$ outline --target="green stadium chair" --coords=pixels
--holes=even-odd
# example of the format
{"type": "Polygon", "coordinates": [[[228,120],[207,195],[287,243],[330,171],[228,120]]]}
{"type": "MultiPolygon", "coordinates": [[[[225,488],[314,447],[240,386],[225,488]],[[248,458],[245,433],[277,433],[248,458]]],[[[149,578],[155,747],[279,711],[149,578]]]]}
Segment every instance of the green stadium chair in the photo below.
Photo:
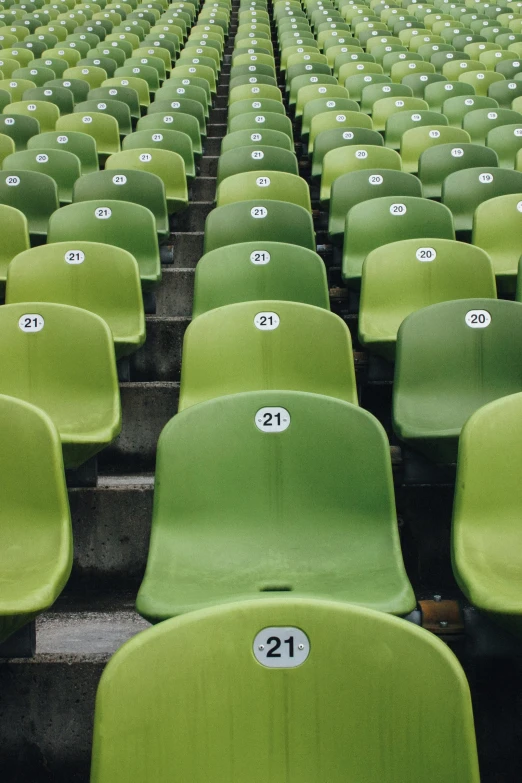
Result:
{"type": "Polygon", "coordinates": [[[420,98],[425,100],[425,93],[426,89],[430,84],[439,83],[445,83],[446,79],[441,74],[433,73],[413,73],[403,78],[401,83],[408,87],[412,90],[413,97],[420,98]]]}
{"type": "Polygon", "coordinates": [[[180,131],[172,130],[157,131],[151,130],[143,130],[132,133],[126,136],[122,143],[122,151],[140,148],[159,149],[172,151],[180,155],[184,162],[187,180],[192,180],[196,175],[193,149],[191,139],[187,134],[180,131]]]}
{"type": "Polygon", "coordinates": [[[15,145],[13,140],[8,136],[0,133],[0,164],[8,155],[12,154],[15,150],[15,145]]]}
{"type": "Polygon", "coordinates": [[[496,100],[501,109],[510,109],[514,100],[518,97],[522,96],[522,81],[520,80],[511,81],[505,78],[490,85],[488,92],[488,96],[496,100]]]}
{"type": "Polygon", "coordinates": [[[160,85],[158,72],[155,68],[145,65],[127,65],[117,68],[113,78],[123,79],[132,78],[137,78],[141,79],[146,83],[149,93],[154,93],[158,90],[160,85]]]}
{"type": "Polygon", "coordinates": [[[191,322],[184,336],[179,405],[179,411],[216,397],[249,391],[275,389],[288,389],[328,395],[357,405],[357,394],[350,331],[340,317],[324,309],[297,302],[268,300],[242,302],[211,310],[191,322]],[[245,366],[244,356],[249,356],[251,361],[245,366]]]}
{"type": "Polygon", "coordinates": [[[80,178],[76,183],[73,194],[73,202],[104,200],[109,199],[138,204],[150,210],[154,216],[158,235],[161,240],[168,239],[170,232],[165,187],[162,179],[155,174],[122,167],[123,168],[95,172],[80,178]]]}
{"type": "MultiPolygon", "coordinates": [[[[341,127],[342,128],[322,131],[315,139],[313,153],[311,174],[312,178],[321,178],[323,170],[323,163],[325,155],[331,150],[346,146],[357,146],[361,147],[372,146],[382,146],[383,142],[382,135],[375,131],[366,128],[352,127],[348,129],[341,127]]],[[[367,115],[360,114],[361,117],[367,117],[367,115]]]]}
{"type": "Polygon", "coordinates": [[[55,59],[60,59],[66,62],[68,67],[73,67],[77,65],[81,59],[81,55],[78,49],[65,46],[57,46],[45,51],[46,56],[55,59]]]}
{"type": "Polygon", "coordinates": [[[516,59],[504,60],[500,61],[495,69],[497,73],[501,73],[505,78],[506,80],[511,81],[515,78],[518,73],[522,72],[522,64],[519,59],[515,58],[516,59]]]}
{"type": "Polygon", "coordinates": [[[360,128],[373,129],[373,124],[371,118],[367,115],[360,112],[358,105],[354,102],[357,107],[357,111],[351,110],[345,110],[338,112],[323,112],[312,117],[309,130],[308,143],[308,153],[310,157],[313,154],[315,139],[322,132],[334,129],[345,129],[360,128]]]}
{"type": "Polygon", "coordinates": [[[64,204],[72,202],[72,191],[74,184],[81,174],[81,164],[79,159],[72,153],[65,150],[47,149],[40,150],[28,150],[16,152],[5,158],[2,164],[2,170],[6,172],[17,171],[32,171],[49,175],[57,184],[59,201],[64,204]]]}
{"type": "Polygon", "coordinates": [[[198,159],[202,156],[202,145],[199,122],[195,117],[181,113],[158,113],[147,114],[139,120],[137,124],[137,130],[157,131],[161,133],[166,130],[175,130],[187,134],[191,140],[195,158],[198,159]]]}
{"type": "MultiPolygon", "coordinates": [[[[412,90],[404,85],[389,83],[373,83],[362,89],[361,104],[361,112],[372,114],[374,104],[379,100],[386,98],[412,98],[412,90]]],[[[428,105],[423,107],[427,109],[428,105]]]]}
{"type": "Polygon", "coordinates": [[[424,92],[424,99],[428,104],[431,111],[442,112],[444,103],[451,98],[459,96],[470,96],[474,95],[474,90],[471,85],[460,81],[445,81],[433,83],[427,86],[424,92]]]}
{"type": "Polygon", "coordinates": [[[71,68],[66,69],[62,75],[61,78],[70,80],[77,79],[87,82],[91,90],[101,86],[103,82],[107,79],[107,74],[105,70],[97,66],[76,66],[71,68]]]}
{"type": "Polygon", "coordinates": [[[446,62],[442,68],[442,75],[446,77],[449,81],[455,81],[459,80],[461,75],[470,71],[486,71],[486,66],[477,60],[465,59],[466,60],[461,59],[457,60],[456,58],[446,62]]]}
{"type": "Polygon", "coordinates": [[[302,207],[284,202],[256,200],[239,202],[216,208],[207,216],[205,225],[204,248],[205,253],[223,246],[249,241],[281,241],[315,250],[316,248],[312,217],[309,211],[302,207]]]}
{"type": "MultiPolygon", "coordinates": [[[[298,88],[295,103],[295,117],[298,118],[302,115],[305,106],[307,102],[321,97],[330,99],[345,98],[349,98],[347,90],[336,83],[326,83],[323,81],[323,83],[315,84],[309,84],[298,88]]],[[[292,87],[296,81],[302,77],[297,77],[292,83],[292,87]]],[[[320,79],[323,80],[327,77],[321,75],[320,79]]],[[[290,104],[293,102],[290,99],[290,104]]]]}
{"type": "MultiPolygon", "coordinates": [[[[181,98],[185,98],[199,102],[203,106],[205,119],[208,121],[210,100],[204,88],[196,85],[182,85],[183,80],[179,79],[174,80],[174,84],[170,78],[170,80],[157,90],[155,94],[155,100],[175,100],[181,98]]],[[[208,93],[210,96],[210,89],[208,93]]]]}
{"type": "Polygon", "coordinates": [[[502,168],[514,168],[517,154],[522,147],[522,122],[516,124],[500,126],[492,129],[488,134],[486,138],[486,147],[493,149],[498,156],[499,164],[502,168]]]}
{"type": "Polygon", "coordinates": [[[496,82],[505,81],[504,77],[500,74],[490,71],[470,71],[463,74],[459,77],[459,81],[471,84],[473,87],[477,96],[485,96],[489,95],[489,88],[496,82]]]}
{"type": "Polygon", "coordinates": [[[393,406],[393,424],[395,432],[403,440],[438,463],[455,463],[461,429],[471,414],[493,400],[519,392],[522,388],[522,376],[520,336],[522,332],[522,304],[505,300],[474,298],[435,304],[411,314],[403,322],[398,332],[393,406]]]}
{"type": "Polygon", "coordinates": [[[333,113],[337,115],[341,113],[352,112],[359,112],[359,104],[354,100],[345,98],[331,99],[326,99],[320,98],[308,102],[305,106],[303,113],[301,125],[301,136],[304,137],[309,133],[312,120],[320,114],[333,113]]]}
{"type": "Polygon", "coordinates": [[[359,288],[363,264],[367,255],[377,247],[400,240],[422,238],[428,244],[427,238],[455,239],[455,235],[452,216],[448,208],[436,202],[416,197],[383,196],[379,198],[364,201],[354,205],[346,215],[342,267],[343,278],[351,288],[359,288]]]}
{"type": "Polygon", "coordinates": [[[442,107],[442,112],[447,118],[450,125],[454,127],[462,127],[464,118],[468,113],[482,109],[493,111],[498,108],[494,99],[488,97],[471,95],[461,95],[452,97],[445,101],[442,107]]]}
{"type": "Polygon", "coordinates": [[[301,206],[311,212],[310,195],[308,185],[304,179],[291,173],[269,170],[261,170],[259,171],[249,171],[226,177],[218,186],[216,197],[216,203],[218,207],[239,201],[256,199],[284,201],[301,206]]]}
{"type": "Polygon", "coordinates": [[[174,214],[188,207],[188,196],[187,183],[183,158],[177,153],[168,150],[149,148],[138,148],[120,152],[107,158],[105,165],[105,170],[137,170],[155,174],[163,181],[169,214],[174,214]]]}
{"type": "Polygon", "coordinates": [[[43,58],[33,60],[30,64],[30,70],[36,69],[45,71],[50,69],[54,75],[52,78],[62,78],[64,72],[68,67],[67,61],[62,58],[51,57],[45,50],[43,58]]]}
{"type": "MultiPolygon", "coordinates": [[[[139,613],[157,620],[212,604],[237,600],[240,596],[258,598],[264,589],[333,598],[371,606],[390,613],[407,614],[416,602],[404,570],[398,541],[388,441],[380,424],[368,413],[357,406],[335,398],[290,391],[257,391],[220,398],[186,409],[169,423],[161,436],[158,449],[158,478],[169,465],[168,516],[158,516],[161,506],[157,501],[148,566],[137,600],[139,613]],[[193,467],[192,480],[205,481],[205,499],[214,516],[224,513],[231,520],[229,495],[234,496],[242,484],[245,488],[240,499],[233,502],[233,517],[249,528],[249,546],[236,548],[240,528],[233,524],[228,538],[220,524],[219,551],[228,552],[226,573],[222,569],[223,560],[214,547],[203,568],[211,577],[203,581],[193,567],[184,577],[177,535],[172,535],[173,496],[182,504],[178,476],[187,484],[188,473],[177,470],[172,460],[180,448],[193,467]],[[272,483],[282,470],[287,479],[284,483],[286,530],[290,524],[294,532],[287,538],[281,525],[282,516],[266,513],[274,504],[273,493],[261,488],[255,476],[264,475],[263,484],[272,483]],[[332,501],[342,511],[339,517],[347,541],[352,541],[357,528],[358,547],[340,545],[339,535],[334,535],[335,544],[325,530],[338,516],[332,510],[332,501]],[[211,460],[216,461],[215,448],[210,445],[219,438],[224,453],[209,484],[206,475],[211,460]],[[234,433],[233,442],[245,449],[243,460],[234,449],[236,471],[229,468],[231,429],[234,433]],[[278,457],[266,467],[267,449],[272,453],[271,434],[277,434],[278,457]],[[212,411],[214,422],[212,436],[202,418],[212,411]],[[277,539],[277,552],[285,554],[275,560],[270,553],[277,539]],[[303,463],[305,420],[307,431],[306,459],[303,463]],[[274,433],[268,428],[280,421],[281,432],[274,433]],[[252,545],[253,523],[260,538],[252,545]],[[166,570],[160,566],[165,557],[171,566],[166,570]],[[178,429],[189,422],[185,437],[178,429]],[[318,539],[318,512],[323,520],[318,539]],[[303,569],[303,558],[314,566],[303,569]],[[343,493],[333,492],[335,486],[343,486],[343,493]],[[194,438],[193,427],[198,426],[199,437],[194,438]],[[292,440],[285,440],[284,432],[291,434],[292,440]],[[299,549],[294,545],[298,529],[299,549]],[[260,473],[261,460],[266,466],[260,473]],[[258,513],[264,524],[257,523],[258,513]]],[[[195,325],[213,316],[214,310],[193,321],[195,325]]],[[[199,506],[201,523],[206,512],[199,506]]],[[[332,317],[324,309],[316,313],[332,317]]]]}
{"type": "Polygon", "coordinates": [[[421,127],[429,126],[433,127],[443,125],[447,125],[447,119],[442,115],[435,111],[425,110],[423,111],[410,110],[403,111],[390,115],[386,122],[385,131],[385,145],[393,149],[399,150],[401,145],[401,140],[404,133],[408,130],[421,127]]]}
{"type": "MultiPolygon", "coordinates": [[[[122,66],[125,62],[126,56],[124,51],[116,46],[113,46],[114,42],[109,47],[101,43],[95,48],[87,52],[87,55],[91,55],[93,57],[99,57],[112,59],[118,67],[122,66]]],[[[112,78],[108,72],[107,73],[109,78],[112,78]]]]}
{"type": "Polygon", "coordinates": [[[206,136],[206,120],[204,107],[197,101],[186,98],[183,98],[170,101],[164,100],[155,100],[148,108],[147,114],[160,113],[182,113],[194,116],[198,121],[201,136],[206,136]]]}
{"type": "Polygon", "coordinates": [[[5,285],[8,267],[14,257],[29,248],[29,235],[27,219],[24,213],[13,207],[1,203],[0,208],[0,229],[3,238],[0,247],[0,292],[3,298],[5,289],[5,285]]]}
{"type": "Polygon", "coordinates": [[[78,79],[52,79],[44,84],[44,88],[52,89],[57,88],[64,88],[69,90],[72,92],[75,104],[86,99],[89,91],[89,87],[88,83],[78,79]]]}
{"type": "MultiPolygon", "coordinates": [[[[394,97],[382,98],[374,103],[372,107],[372,118],[374,130],[385,131],[387,121],[393,114],[405,111],[414,111],[418,112],[428,110],[429,106],[423,99],[405,96],[403,97],[394,97]]],[[[405,85],[396,85],[400,87],[405,85]]]]}
{"type": "Polygon", "coordinates": [[[490,168],[480,167],[462,169],[447,176],[442,185],[441,200],[452,212],[456,231],[471,231],[475,211],[479,205],[488,200],[500,196],[511,194],[522,194],[522,172],[494,167],[490,168]]]}
{"type": "Polygon", "coordinates": [[[468,133],[462,129],[440,125],[435,126],[427,126],[409,129],[402,135],[400,153],[404,170],[414,174],[418,171],[419,159],[423,152],[430,147],[446,144],[470,144],[470,137],[468,133]]]}
{"type": "Polygon", "coordinates": [[[99,157],[103,159],[110,155],[120,151],[120,139],[118,122],[115,118],[105,113],[97,112],[91,112],[87,113],[75,113],[58,118],[56,125],[56,129],[61,135],[65,135],[75,132],[80,132],[92,136],[96,143],[97,152],[99,157]]]}
{"type": "Polygon", "coordinates": [[[103,113],[113,117],[117,120],[120,137],[132,133],[132,121],[129,107],[124,103],[118,100],[93,100],[91,99],[77,104],[74,108],[75,113],[89,114],[96,113],[103,113]]]}
{"type": "Polygon", "coordinates": [[[494,128],[503,125],[509,125],[517,123],[522,123],[522,114],[516,111],[498,108],[500,109],[477,109],[466,114],[463,119],[462,126],[470,135],[472,143],[485,143],[488,133],[494,128]]]}
{"type": "Polygon", "coordinates": [[[271,99],[262,99],[258,100],[246,99],[234,103],[228,108],[227,118],[229,122],[234,118],[245,113],[255,114],[262,113],[269,113],[285,114],[285,109],[282,102],[271,99]]]}
{"type": "MultiPolygon", "coordinates": [[[[25,93],[30,89],[34,89],[36,86],[34,82],[26,79],[12,79],[5,79],[0,81],[0,88],[3,92],[7,92],[10,96],[10,100],[8,103],[22,100],[25,93]]],[[[2,112],[4,107],[3,105],[2,112]]]]}
{"type": "Polygon", "coordinates": [[[128,251],[137,260],[143,289],[147,290],[161,280],[161,269],[155,219],[151,211],[139,204],[108,199],[74,203],[58,210],[51,216],[49,223],[48,242],[64,242],[93,241],[114,245],[128,251]]]}
{"type": "MultiPolygon", "coordinates": [[[[111,87],[104,86],[91,90],[87,93],[86,100],[99,102],[116,101],[121,103],[127,106],[129,110],[131,119],[139,119],[141,116],[141,110],[138,93],[133,89],[128,87],[111,87]]],[[[76,101],[77,105],[85,101],[76,101]]],[[[125,123],[127,119],[125,115],[125,123]]]]}
{"type": "Polygon", "coordinates": [[[408,314],[442,301],[473,298],[496,298],[496,286],[491,262],[487,254],[477,247],[452,240],[433,238],[429,240],[408,239],[381,246],[370,252],[363,263],[359,317],[359,341],[370,350],[391,361],[395,359],[395,351],[398,329],[408,314]]]}
{"type": "MultiPolygon", "coordinates": [[[[183,65],[178,61],[171,73],[172,76],[180,78],[201,78],[206,80],[209,84],[211,92],[214,96],[217,92],[217,84],[216,75],[212,68],[202,65],[193,64],[189,65],[183,65]]],[[[261,70],[262,66],[258,65],[259,72],[263,72],[261,70]]],[[[273,75],[273,70],[269,72],[273,75]]]]}
{"type": "Polygon", "coordinates": [[[233,88],[229,91],[228,102],[229,106],[239,101],[246,100],[253,101],[270,100],[274,100],[282,102],[282,97],[281,92],[278,87],[274,87],[267,85],[259,85],[245,85],[233,88]]]}
{"type": "Polygon", "coordinates": [[[510,194],[502,195],[479,204],[474,214],[473,223],[472,242],[486,251],[489,255],[492,261],[499,291],[512,293],[515,288],[515,283],[520,255],[520,230],[522,226],[522,189],[516,194],[510,194]]]}
{"type": "Polygon", "coordinates": [[[4,446],[1,451],[0,464],[3,478],[1,524],[1,551],[2,595],[0,601],[0,642],[4,640],[51,606],[63,590],[71,571],[73,546],[70,513],[64,474],[61,442],[56,428],[46,412],[23,400],[0,395],[0,422],[4,446]]]}
{"type": "MultiPolygon", "coordinates": [[[[25,68],[35,59],[33,53],[28,49],[16,46],[12,48],[2,48],[2,59],[10,60],[14,60],[19,63],[19,68],[25,68]]],[[[6,71],[2,68],[5,76],[6,71]]]]}
{"type": "Polygon", "coordinates": [[[240,130],[250,130],[254,132],[268,130],[275,130],[285,133],[289,138],[293,146],[293,135],[292,122],[286,115],[269,112],[260,114],[250,113],[245,113],[228,120],[227,133],[231,133],[240,130]]]}
{"type": "Polygon", "coordinates": [[[423,195],[427,198],[436,198],[440,199],[443,183],[447,176],[461,169],[481,167],[491,168],[499,165],[498,157],[495,151],[478,144],[444,144],[437,146],[429,147],[419,156],[418,175],[422,185],[423,195]]]}
{"type": "Polygon", "coordinates": [[[335,245],[342,244],[344,238],[345,218],[350,209],[357,204],[363,201],[384,196],[407,196],[418,197],[422,196],[421,186],[418,179],[414,176],[405,172],[388,169],[370,169],[349,172],[335,179],[332,185],[329,208],[329,217],[328,232],[331,242],[335,245]]]}
{"type": "Polygon", "coordinates": [[[84,133],[72,132],[63,133],[59,131],[55,131],[33,136],[27,141],[27,150],[64,150],[74,154],[80,161],[82,174],[87,174],[98,170],[98,158],[96,148],[96,143],[92,136],[84,133]]]}
{"type": "Polygon", "coordinates": [[[136,261],[128,252],[116,247],[95,242],[72,241],[49,244],[21,252],[10,264],[7,277],[6,304],[35,301],[60,303],[85,309],[97,314],[106,321],[112,331],[117,359],[137,351],[145,340],[145,321],[139,271],[136,261]]]}
{"type": "Polygon", "coordinates": [[[239,302],[267,299],[290,301],[297,301],[330,310],[329,294],[324,263],[316,253],[305,248],[279,242],[263,241],[241,243],[219,248],[208,253],[201,258],[196,266],[193,318],[215,308],[239,302]]]}
{"type": "Polygon", "coordinates": [[[353,146],[341,147],[328,151],[323,159],[323,166],[320,189],[320,198],[322,202],[328,202],[333,182],[340,176],[349,172],[364,169],[385,169],[402,170],[402,163],[399,154],[394,150],[374,145],[353,146]]]}
{"type": "Polygon", "coordinates": [[[227,177],[247,171],[279,171],[291,174],[298,175],[298,165],[295,153],[281,148],[260,145],[254,148],[248,146],[222,153],[218,161],[217,182],[218,186],[227,177]]]}
{"type": "Polygon", "coordinates": [[[236,76],[230,80],[229,87],[231,89],[235,87],[247,84],[251,84],[268,85],[277,86],[276,78],[274,76],[259,74],[254,76],[244,75],[236,76]]]}
{"type": "Polygon", "coordinates": [[[50,216],[59,206],[57,184],[48,174],[18,169],[3,173],[0,177],[0,204],[6,204],[19,210],[25,215],[28,225],[29,233],[35,237],[45,237],[47,233],[48,223],[50,216]]]}
{"type": "Polygon", "coordinates": [[[519,531],[517,511],[520,489],[517,474],[519,447],[519,421],[522,394],[514,394],[493,401],[473,413],[462,429],[459,445],[452,537],[452,558],[454,574],[463,593],[473,605],[519,636],[522,629],[520,597],[520,547],[518,543],[519,531]]]}
{"type": "Polygon", "coordinates": [[[121,410],[113,340],[110,329],[102,318],[83,309],[52,303],[37,302],[11,304],[0,307],[0,353],[2,369],[0,393],[15,397],[42,408],[52,420],[58,431],[62,443],[65,468],[76,468],[111,442],[119,433],[121,426],[121,410]]]}
{"type": "Polygon", "coordinates": [[[259,145],[276,147],[290,151],[294,151],[289,136],[281,131],[269,130],[258,131],[252,130],[240,130],[233,133],[228,133],[222,138],[221,149],[222,153],[241,147],[255,147],[259,145]]]}
{"type": "Polygon", "coordinates": [[[19,101],[8,104],[4,109],[3,114],[9,116],[25,116],[36,120],[42,133],[49,131],[55,130],[56,123],[60,116],[60,111],[56,105],[42,101],[33,102],[29,101],[19,101]]]}
{"type": "Polygon", "coordinates": [[[23,101],[36,102],[46,101],[57,106],[61,115],[72,112],[74,107],[74,97],[71,91],[66,88],[55,87],[51,88],[46,86],[41,87],[29,88],[23,92],[23,101]]]}

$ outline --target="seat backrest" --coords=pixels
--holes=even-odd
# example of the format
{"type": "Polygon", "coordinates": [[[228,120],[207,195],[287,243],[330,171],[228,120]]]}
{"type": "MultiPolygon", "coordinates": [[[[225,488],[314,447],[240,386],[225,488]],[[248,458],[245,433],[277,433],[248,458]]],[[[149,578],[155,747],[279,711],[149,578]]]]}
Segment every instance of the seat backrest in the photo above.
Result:
{"type": "Polygon", "coordinates": [[[0,245],[0,291],[4,292],[7,270],[9,265],[13,258],[19,253],[29,248],[29,235],[27,219],[22,211],[8,205],[0,204],[0,230],[2,237],[2,241],[0,245]]]}
{"type": "Polygon", "coordinates": [[[456,230],[471,230],[475,209],[482,203],[498,196],[513,194],[522,194],[522,172],[496,167],[490,168],[476,167],[463,169],[448,175],[442,184],[441,200],[453,213],[456,230]]]}
{"type": "Polygon", "coordinates": [[[7,204],[23,212],[27,218],[30,234],[45,235],[47,231],[47,224],[50,216],[59,207],[57,185],[51,177],[43,173],[19,169],[3,173],[0,177],[0,203],[7,204]]]}
{"type": "Polygon", "coordinates": [[[485,143],[486,138],[491,129],[498,126],[518,123],[522,123],[522,114],[512,109],[479,109],[472,111],[465,115],[462,122],[462,127],[469,132],[472,143],[485,143]]]}
{"type": "Polygon", "coordinates": [[[368,145],[359,145],[336,148],[328,151],[323,159],[323,167],[321,179],[320,197],[321,201],[327,201],[330,197],[331,188],[335,180],[343,174],[360,169],[385,169],[402,170],[402,162],[399,154],[394,150],[380,146],[368,145]]]}
{"type": "Polygon", "coordinates": [[[229,783],[232,758],[238,778],[262,783],[275,767],[285,767],[292,779],[323,779],[333,783],[344,783],[348,778],[373,783],[401,783],[408,779],[433,783],[454,777],[461,783],[478,783],[479,777],[470,694],[463,670],[451,651],[433,635],[409,623],[367,609],[334,602],[288,599],[263,599],[213,608],[169,621],[134,637],[117,652],[103,673],[96,701],[92,783],[144,780],[153,768],[157,783],[165,783],[173,776],[199,783],[212,779],[217,783],[229,783]],[[381,754],[373,751],[382,744],[382,731],[390,738],[381,754]],[[201,681],[205,681],[205,704],[200,699],[201,681]],[[440,739],[436,746],[428,739],[434,731],[440,739]],[[224,731],[224,725],[234,726],[234,731],[224,731]]]}
{"type": "Polygon", "coordinates": [[[433,126],[423,126],[409,129],[405,131],[401,138],[400,151],[403,164],[403,169],[415,174],[418,170],[420,156],[428,148],[444,144],[470,144],[470,136],[466,131],[460,128],[449,127],[446,125],[435,125],[433,126]]]}
{"type": "Polygon", "coordinates": [[[489,132],[486,138],[486,145],[497,153],[499,160],[499,164],[504,168],[514,168],[518,151],[522,148],[522,122],[509,125],[505,125],[494,128],[489,132]]]}
{"type": "Polygon", "coordinates": [[[499,290],[514,292],[520,255],[520,232],[522,228],[522,189],[517,193],[502,195],[485,201],[477,206],[473,218],[473,226],[472,239],[473,243],[482,248],[491,256],[499,290]]]}
{"type": "Polygon", "coordinates": [[[478,144],[455,144],[449,143],[426,148],[419,157],[418,175],[422,183],[424,196],[431,198],[440,198],[442,185],[446,177],[456,171],[466,168],[471,168],[479,166],[490,167],[498,166],[498,157],[494,151],[478,144]]]}
{"type": "Polygon", "coordinates": [[[99,155],[109,155],[120,150],[120,139],[118,122],[115,118],[105,113],[93,112],[87,113],[75,113],[63,116],[59,118],[56,124],[56,130],[62,132],[66,135],[71,131],[82,132],[92,136],[96,140],[97,150],[99,155]]]}
{"type": "Polygon", "coordinates": [[[287,301],[264,300],[238,303],[211,310],[200,316],[189,325],[184,338],[179,410],[215,397],[261,389],[294,389],[332,396],[357,404],[357,397],[350,332],[340,317],[322,308],[315,308],[311,305],[287,301]],[[251,357],[246,367],[245,356],[251,357]]]}
{"type": "Polygon", "coordinates": [[[299,205],[311,212],[311,206],[309,188],[307,183],[302,177],[286,172],[267,170],[249,171],[226,177],[219,185],[216,196],[216,203],[218,207],[228,203],[245,200],[252,200],[259,196],[265,199],[283,201],[299,205]]]}
{"type": "Polygon", "coordinates": [[[30,138],[27,143],[27,149],[33,150],[44,149],[50,149],[63,150],[73,153],[80,161],[82,174],[87,174],[98,170],[98,159],[95,139],[88,134],[79,132],[71,131],[66,133],[58,131],[53,131],[43,134],[38,134],[30,138]]]}
{"type": "Polygon", "coordinates": [[[236,148],[248,146],[253,147],[260,145],[279,147],[291,151],[292,147],[290,139],[288,135],[280,131],[272,130],[254,131],[256,130],[239,130],[232,133],[228,133],[223,137],[221,145],[221,152],[223,153],[236,148]]]}
{"type": "Polygon", "coordinates": [[[40,133],[40,125],[37,119],[33,117],[15,113],[9,114],[4,112],[0,117],[0,132],[12,138],[18,151],[26,149],[27,144],[29,139],[40,133]]]}
{"type": "Polygon", "coordinates": [[[291,174],[298,175],[298,168],[297,159],[294,152],[280,148],[260,145],[253,148],[249,146],[223,152],[220,157],[218,163],[217,182],[218,186],[227,177],[247,171],[264,170],[283,171],[291,174]]]}

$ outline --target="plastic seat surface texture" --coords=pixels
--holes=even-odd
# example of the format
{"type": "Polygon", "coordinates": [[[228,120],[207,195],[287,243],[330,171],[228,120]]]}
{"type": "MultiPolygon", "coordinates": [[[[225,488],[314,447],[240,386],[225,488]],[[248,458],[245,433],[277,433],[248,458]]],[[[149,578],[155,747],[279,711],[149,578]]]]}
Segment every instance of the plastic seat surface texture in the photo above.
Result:
{"type": "Polygon", "coordinates": [[[209,252],[200,259],[196,267],[194,294],[193,318],[209,310],[237,302],[268,299],[298,301],[330,310],[329,292],[324,262],[315,252],[299,246],[277,242],[246,242],[231,245],[209,252]]]}
{"type": "Polygon", "coordinates": [[[106,321],[113,335],[117,358],[133,353],[145,340],[145,320],[138,265],[132,255],[126,251],[116,247],[95,242],[75,241],[69,242],[59,242],[33,248],[19,254],[9,266],[6,290],[6,303],[11,304],[17,302],[32,301],[53,302],[71,305],[94,312],[106,321]]]}
{"type": "Polygon", "coordinates": [[[459,445],[456,490],[453,519],[452,554],[454,572],[460,587],[474,606],[486,612],[518,634],[522,634],[522,573],[520,512],[521,494],[520,471],[522,456],[521,444],[522,394],[515,394],[494,401],[475,412],[463,427],[459,445]]]}
{"type": "Polygon", "coordinates": [[[265,591],[348,601],[395,614],[407,614],[415,606],[415,598],[404,569],[395,514],[389,444],[383,428],[371,414],[345,401],[310,393],[286,391],[258,391],[219,398],[185,409],[164,427],[158,446],[152,534],[146,572],[136,602],[140,614],[157,621],[200,608],[247,598],[262,598],[265,591]],[[275,407],[291,420],[284,432],[262,432],[256,422],[270,420],[262,410],[275,407]],[[195,508],[193,498],[197,486],[199,502],[195,508]]]}
{"type": "Polygon", "coordinates": [[[197,318],[188,327],[184,335],[179,410],[215,397],[241,392],[263,389],[293,389],[334,396],[357,405],[357,399],[350,333],[344,322],[336,315],[323,309],[297,302],[268,300],[237,303],[212,310],[197,318]]]}
{"type": "Polygon", "coordinates": [[[102,318],[83,309],[59,304],[27,302],[7,305],[0,308],[0,362],[2,369],[0,380],[0,393],[23,399],[43,409],[53,421],[61,437],[65,467],[77,467],[114,439],[121,429],[121,408],[112,334],[102,318]],[[20,323],[32,328],[37,321],[36,331],[23,332],[20,323]]]}
{"type": "Polygon", "coordinates": [[[38,614],[52,605],[64,587],[72,567],[72,533],[60,438],[49,416],[40,409],[19,399],[0,395],[0,431],[2,435],[2,447],[0,451],[0,469],[2,477],[2,503],[0,509],[0,571],[2,575],[2,588],[0,600],[0,642],[38,614]]]}
{"type": "Polygon", "coordinates": [[[381,246],[374,250],[366,257],[363,266],[359,315],[359,336],[363,344],[385,358],[394,360],[397,332],[402,322],[410,313],[435,303],[448,300],[474,298],[496,298],[496,287],[491,261],[484,251],[469,244],[443,239],[408,239],[381,246]]]}
{"type": "Polygon", "coordinates": [[[398,333],[393,405],[393,422],[395,431],[400,437],[438,462],[448,463],[456,461],[458,440],[462,426],[474,411],[497,398],[522,391],[522,304],[505,300],[487,299],[465,299],[432,305],[408,316],[402,324],[398,333]],[[482,311],[490,316],[483,315],[484,320],[481,324],[477,314],[473,322],[472,311],[482,311]]]}
{"type": "Polygon", "coordinates": [[[103,674],[96,701],[92,783],[134,783],[152,780],[162,783],[175,779],[203,783],[211,779],[214,783],[265,782],[275,769],[284,770],[287,783],[310,781],[382,783],[439,783],[444,780],[479,783],[479,775],[469,687],[462,669],[452,652],[440,640],[410,623],[369,610],[327,601],[265,598],[207,610],[171,620],[135,636],[114,656],[103,674]],[[310,656],[297,668],[270,668],[254,659],[253,641],[262,629],[301,629],[310,641],[310,656]],[[383,730],[387,738],[381,753],[374,752],[382,743],[383,730]],[[206,684],[203,702],[201,683],[206,684]]]}

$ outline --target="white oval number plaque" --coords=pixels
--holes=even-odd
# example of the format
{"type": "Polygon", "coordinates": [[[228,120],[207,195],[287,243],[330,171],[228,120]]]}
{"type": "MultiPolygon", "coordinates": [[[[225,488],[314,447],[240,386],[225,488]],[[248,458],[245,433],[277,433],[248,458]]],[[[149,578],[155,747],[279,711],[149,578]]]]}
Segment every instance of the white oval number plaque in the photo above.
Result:
{"type": "Polygon", "coordinates": [[[265,407],[258,410],[255,416],[255,423],[260,431],[270,433],[286,431],[290,424],[290,415],[288,411],[281,407],[265,407]]]}
{"type": "Polygon", "coordinates": [[[23,314],[19,319],[19,328],[23,331],[27,333],[33,333],[41,331],[44,327],[44,320],[42,316],[37,314],[23,314]]]}
{"type": "Polygon", "coordinates": [[[300,629],[293,627],[269,627],[262,630],[256,635],[253,645],[253,652],[257,661],[264,666],[270,668],[294,668],[304,664],[310,653],[310,643],[306,634],[300,629]]]}
{"type": "Polygon", "coordinates": [[[280,320],[278,315],[274,312],[261,312],[256,314],[254,318],[254,324],[257,329],[266,331],[275,329],[279,326],[280,320]]]}
{"type": "Polygon", "coordinates": [[[485,310],[471,310],[466,313],[465,320],[467,325],[472,328],[485,328],[490,325],[491,321],[491,316],[489,312],[485,310]]]}

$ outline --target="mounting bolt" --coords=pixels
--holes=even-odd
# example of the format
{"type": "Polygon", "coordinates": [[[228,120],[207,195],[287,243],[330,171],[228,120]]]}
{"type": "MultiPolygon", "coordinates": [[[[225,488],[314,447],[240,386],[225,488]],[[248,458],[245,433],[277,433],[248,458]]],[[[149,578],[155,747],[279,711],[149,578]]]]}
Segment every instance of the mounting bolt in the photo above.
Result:
{"type": "Polygon", "coordinates": [[[441,628],[446,628],[448,626],[448,622],[446,621],[440,621],[439,624],[441,628]]]}
{"type": "Polygon", "coordinates": [[[442,600],[442,596],[439,594],[435,594],[433,597],[436,602],[440,602],[442,600]]]}
{"type": "Polygon", "coordinates": [[[258,647],[258,648],[260,651],[264,650],[264,647],[266,647],[262,644],[261,643],[258,647]]]}
{"type": "Polygon", "coordinates": [[[303,645],[302,643],[298,645],[298,649],[301,650],[305,649],[304,648],[304,643],[303,645]]]}

